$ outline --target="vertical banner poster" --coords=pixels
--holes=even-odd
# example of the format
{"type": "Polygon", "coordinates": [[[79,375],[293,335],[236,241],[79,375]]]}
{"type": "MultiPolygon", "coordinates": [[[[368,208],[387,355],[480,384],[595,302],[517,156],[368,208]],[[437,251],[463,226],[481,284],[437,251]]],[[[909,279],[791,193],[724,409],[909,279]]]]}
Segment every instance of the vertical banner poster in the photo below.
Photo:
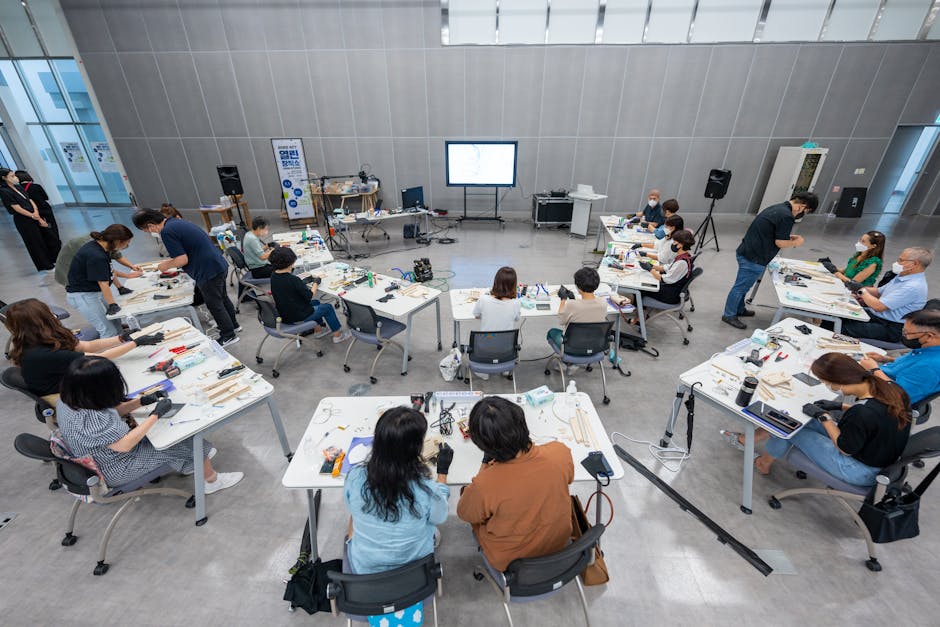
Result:
{"type": "Polygon", "coordinates": [[[83,173],[90,172],[90,168],[81,148],[78,141],[60,141],[59,143],[63,154],[68,164],[70,171],[74,173],[83,173]]]}
{"type": "Polygon", "coordinates": [[[271,140],[280,182],[280,187],[289,219],[311,218],[315,216],[314,208],[308,185],[308,174],[303,147],[302,138],[276,138],[271,140]]]}
{"type": "Polygon", "coordinates": [[[116,173],[119,171],[114,157],[107,141],[98,141],[96,142],[91,142],[93,156],[98,163],[101,172],[108,173],[116,173]]]}

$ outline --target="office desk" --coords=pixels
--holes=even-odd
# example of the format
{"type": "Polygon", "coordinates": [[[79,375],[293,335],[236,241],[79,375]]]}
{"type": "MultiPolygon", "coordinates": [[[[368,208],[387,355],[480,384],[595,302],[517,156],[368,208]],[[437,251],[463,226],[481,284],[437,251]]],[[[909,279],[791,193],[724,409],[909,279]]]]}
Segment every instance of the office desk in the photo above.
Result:
{"type": "MultiPolygon", "coordinates": [[[[338,489],[344,485],[344,477],[334,477],[318,472],[324,460],[322,450],[332,446],[347,450],[353,437],[365,437],[373,434],[376,421],[386,409],[401,405],[410,406],[409,396],[378,396],[374,397],[329,397],[321,399],[309,423],[299,446],[282,480],[285,488],[307,490],[311,543],[311,561],[318,557],[317,540],[316,491],[327,488],[338,489]]],[[[590,443],[576,443],[570,423],[571,412],[567,403],[567,394],[556,394],[553,402],[537,407],[530,406],[521,395],[499,395],[519,403],[523,407],[531,439],[536,445],[559,440],[571,449],[575,472],[574,480],[580,482],[595,481],[579,463],[590,451],[601,450],[614,470],[613,479],[621,479],[625,472],[588,394],[578,392],[577,401],[589,426],[590,443]]],[[[465,485],[470,483],[480,468],[482,453],[469,439],[465,439],[455,424],[450,436],[441,436],[436,428],[429,428],[427,435],[439,437],[454,449],[454,459],[447,478],[449,485],[465,485]]],[[[476,400],[460,401],[452,411],[456,421],[463,414],[468,414],[476,400]]],[[[426,415],[429,425],[439,420],[440,404],[432,401],[430,410],[426,415]]]]}
{"type": "Polygon", "coordinates": [[[857,303],[841,280],[832,275],[818,262],[796,260],[787,258],[777,257],[768,266],[776,293],[779,305],[771,324],[775,324],[786,314],[814,317],[833,322],[835,332],[840,333],[843,318],[865,321],[871,319],[863,308],[857,303]],[[785,283],[784,277],[793,272],[799,272],[811,275],[812,279],[800,279],[806,287],[800,287],[785,283]],[[799,299],[808,298],[808,302],[799,299]]]}
{"type": "MultiPolygon", "coordinates": [[[[640,243],[645,244],[653,244],[656,238],[653,233],[641,228],[637,225],[630,226],[626,224],[628,219],[613,215],[599,216],[599,224],[595,244],[594,252],[602,252],[601,245],[606,233],[606,238],[613,242],[628,244],[640,243]]],[[[610,254],[609,248],[606,253],[610,254]]]]}
{"type": "Polygon", "coordinates": [[[417,282],[413,284],[406,281],[379,274],[374,274],[374,286],[370,288],[366,281],[349,287],[344,283],[366,274],[365,270],[353,268],[344,263],[334,262],[310,271],[310,275],[323,278],[318,291],[329,295],[372,307],[378,315],[393,318],[406,318],[406,326],[401,375],[407,375],[410,342],[413,326],[414,315],[433,304],[435,308],[437,331],[437,349],[441,351],[440,291],[417,282]],[[385,303],[377,300],[388,294],[385,290],[393,281],[402,287],[392,292],[393,297],[385,303]],[[408,288],[414,290],[413,296],[401,293],[408,288]]]}
{"type": "MultiPolygon", "coordinates": [[[[167,333],[186,328],[190,330],[157,346],[137,347],[116,361],[131,393],[166,380],[162,373],[144,372],[153,364],[170,357],[169,348],[201,342],[201,346],[197,349],[206,355],[205,361],[182,371],[180,375],[170,380],[175,389],[169,393],[174,403],[187,403],[175,416],[159,420],[146,436],[156,449],[160,450],[191,438],[193,445],[195,516],[196,525],[201,527],[207,520],[205,505],[203,455],[203,439],[208,434],[261,406],[267,404],[284,455],[289,459],[292,455],[277,406],[272,396],[273,386],[255,373],[246,368],[225,380],[239,385],[232,393],[245,385],[248,389],[229,399],[228,392],[220,394],[211,405],[201,386],[218,381],[217,372],[231,366],[238,361],[213,341],[191,326],[182,317],[163,322],[162,332],[167,333]],[[158,348],[162,348],[158,354],[153,354],[158,348]]],[[[136,417],[142,418],[149,414],[146,408],[132,412],[136,417]]]]}
{"type": "Polygon", "coordinates": [[[123,280],[123,284],[134,292],[124,296],[115,293],[115,301],[122,309],[117,313],[106,317],[114,320],[135,316],[141,326],[146,326],[157,319],[172,318],[174,314],[187,316],[193,325],[201,332],[202,327],[193,304],[194,298],[195,283],[189,276],[182,272],[173,279],[160,279],[158,271],[147,271],[141,277],[123,280]],[[165,298],[153,298],[158,295],[165,298]]]}
{"type": "Polygon", "coordinates": [[[280,245],[289,246],[297,256],[297,264],[303,270],[318,267],[330,262],[334,259],[320,233],[315,229],[306,229],[302,231],[292,231],[274,234],[271,238],[280,245]],[[306,232],[307,241],[301,242],[303,232],[306,232]]]}
{"type": "Polygon", "coordinates": [[[343,191],[343,185],[331,184],[326,186],[325,194],[318,185],[311,185],[310,190],[314,205],[326,213],[333,209],[332,205],[332,201],[327,202],[327,197],[335,197],[340,199],[340,208],[345,209],[347,201],[358,198],[361,203],[361,210],[364,212],[370,212],[374,210],[380,189],[377,187],[366,192],[352,191],[343,191]]]}
{"type": "MultiPolygon", "coordinates": [[[[660,283],[651,273],[640,268],[638,264],[638,258],[627,246],[624,252],[623,270],[617,269],[610,265],[616,258],[612,256],[605,256],[598,265],[598,272],[602,281],[614,286],[620,294],[633,294],[641,337],[646,341],[647,333],[641,292],[654,293],[659,291],[660,283]]],[[[615,253],[626,246],[619,244],[609,244],[607,248],[615,253]]]]}
{"type": "MultiPolygon", "coordinates": [[[[812,335],[805,335],[795,329],[802,321],[788,317],[770,328],[789,337],[792,344],[783,341],[760,368],[744,363],[739,357],[760,346],[745,339],[729,347],[709,360],[679,375],[676,393],[661,444],[667,447],[674,433],[677,419],[683,402],[683,396],[695,386],[694,395],[743,423],[745,438],[743,460],[742,500],[741,512],[752,514],[753,466],[756,428],[764,428],[779,437],[789,439],[794,434],[787,434],[746,413],[735,402],[738,391],[745,376],[755,376],[760,380],[774,373],[781,372],[790,375],[801,372],[809,373],[812,362],[821,355],[836,349],[818,347],[820,339],[831,339],[833,333],[812,325],[807,325],[812,331],[812,335]],[[780,351],[789,357],[780,362],[774,361],[780,351]]],[[[762,401],[804,424],[812,419],[802,413],[803,404],[822,399],[833,400],[837,395],[821,384],[810,386],[792,378],[789,391],[769,387],[772,398],[758,388],[751,401],[762,401]]],[[[875,351],[884,354],[882,350],[862,343],[858,348],[839,350],[848,353],[875,351]]],[[[761,357],[768,353],[768,349],[761,348],[761,357]]]]}
{"type": "Polygon", "coordinates": [[[223,224],[235,221],[233,213],[233,210],[242,209],[245,223],[250,226],[252,220],[247,201],[241,200],[240,194],[237,203],[223,206],[221,205],[205,207],[200,207],[199,210],[203,218],[206,231],[211,233],[212,225],[210,216],[214,214],[219,215],[223,224]]]}

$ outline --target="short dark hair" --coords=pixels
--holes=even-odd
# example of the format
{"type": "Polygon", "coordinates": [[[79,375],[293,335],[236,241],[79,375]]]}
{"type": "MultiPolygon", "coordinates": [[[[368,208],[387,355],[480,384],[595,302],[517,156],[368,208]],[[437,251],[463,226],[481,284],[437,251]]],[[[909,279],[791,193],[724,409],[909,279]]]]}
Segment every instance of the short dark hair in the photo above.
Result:
{"type": "Polygon", "coordinates": [[[287,246],[280,246],[273,249],[268,257],[268,261],[275,270],[279,270],[287,268],[296,262],[297,256],[291,248],[287,246]]]}
{"type": "Polygon", "coordinates": [[[133,215],[132,220],[136,228],[143,230],[147,226],[159,224],[163,223],[168,218],[158,210],[144,208],[146,209],[138,209],[133,215]]]}
{"type": "Polygon", "coordinates": [[[28,172],[24,170],[16,170],[15,175],[21,183],[26,182],[33,182],[34,180],[28,172]]]}
{"type": "Polygon", "coordinates": [[[667,218],[666,217],[665,226],[674,227],[674,233],[684,230],[684,219],[678,215],[674,215],[667,218]]]}
{"type": "Polygon", "coordinates": [[[667,200],[662,203],[662,208],[664,212],[677,213],[679,210],[679,205],[675,197],[667,200]]]}
{"type": "Polygon", "coordinates": [[[116,407],[126,400],[127,385],[117,366],[105,357],[93,355],[80,357],[71,362],[61,382],[60,392],[62,401],[73,409],[105,410],[116,407]]]}
{"type": "Polygon", "coordinates": [[[476,403],[471,411],[469,419],[470,440],[488,456],[499,462],[505,462],[515,458],[519,453],[529,451],[532,445],[523,409],[518,405],[501,397],[487,397],[476,403]]]}
{"type": "Polygon", "coordinates": [[[800,203],[806,205],[809,211],[813,212],[817,209],[819,202],[818,196],[814,193],[805,191],[795,193],[791,196],[791,200],[795,200],[800,203]]]}
{"type": "Polygon", "coordinates": [[[504,299],[515,298],[517,294],[518,280],[516,271],[512,267],[504,266],[496,272],[490,294],[493,298],[504,299]]]}
{"type": "Polygon", "coordinates": [[[903,318],[918,327],[927,328],[931,329],[936,333],[940,333],[940,312],[936,309],[929,309],[925,308],[908,314],[903,318]]]}
{"type": "Polygon", "coordinates": [[[251,226],[251,230],[256,230],[268,226],[267,220],[261,217],[257,217],[252,219],[251,226]]]}
{"type": "Polygon", "coordinates": [[[587,293],[592,293],[600,286],[600,278],[598,273],[595,269],[588,267],[583,267],[574,273],[574,281],[577,288],[581,291],[587,293]]]}
{"type": "Polygon", "coordinates": [[[682,246],[686,251],[691,250],[695,243],[694,235],[687,230],[684,229],[673,232],[672,237],[672,241],[682,246]]]}

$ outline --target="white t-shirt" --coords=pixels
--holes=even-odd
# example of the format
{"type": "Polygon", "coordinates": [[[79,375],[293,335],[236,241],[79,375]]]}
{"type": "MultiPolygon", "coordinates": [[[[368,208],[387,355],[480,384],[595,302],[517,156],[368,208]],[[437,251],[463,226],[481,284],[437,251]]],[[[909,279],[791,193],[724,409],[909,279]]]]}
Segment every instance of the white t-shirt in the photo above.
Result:
{"type": "Polygon", "coordinates": [[[669,238],[665,238],[661,240],[657,240],[654,244],[654,248],[658,258],[659,265],[667,267],[676,256],[676,253],[672,251],[671,247],[674,242],[669,238]]]}
{"type": "Polygon", "coordinates": [[[505,331],[517,328],[521,317],[521,305],[518,299],[501,300],[488,295],[482,295],[474,306],[473,315],[481,320],[480,331],[505,331]]]}

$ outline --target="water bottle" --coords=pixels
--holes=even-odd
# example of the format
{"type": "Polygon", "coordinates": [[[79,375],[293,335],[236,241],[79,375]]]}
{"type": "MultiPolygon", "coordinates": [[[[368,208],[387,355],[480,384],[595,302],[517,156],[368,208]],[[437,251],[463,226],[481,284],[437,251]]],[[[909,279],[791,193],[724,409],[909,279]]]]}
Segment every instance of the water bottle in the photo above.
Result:
{"type": "Polygon", "coordinates": [[[126,323],[130,332],[140,331],[141,327],[137,319],[134,315],[127,315],[126,318],[126,323]]]}
{"type": "Polygon", "coordinates": [[[52,428],[53,418],[55,414],[55,410],[51,408],[47,408],[42,411],[43,421],[52,428]]]}
{"type": "Polygon", "coordinates": [[[301,235],[301,243],[303,243],[307,241],[307,233],[306,229],[303,229],[301,235]]]}
{"type": "Polygon", "coordinates": [[[367,275],[368,285],[370,288],[374,287],[374,276],[373,274],[370,270],[367,275]]]}
{"type": "Polygon", "coordinates": [[[575,418],[579,403],[577,397],[577,389],[575,380],[570,380],[566,389],[566,398],[568,409],[568,414],[570,418],[575,418]]]}

